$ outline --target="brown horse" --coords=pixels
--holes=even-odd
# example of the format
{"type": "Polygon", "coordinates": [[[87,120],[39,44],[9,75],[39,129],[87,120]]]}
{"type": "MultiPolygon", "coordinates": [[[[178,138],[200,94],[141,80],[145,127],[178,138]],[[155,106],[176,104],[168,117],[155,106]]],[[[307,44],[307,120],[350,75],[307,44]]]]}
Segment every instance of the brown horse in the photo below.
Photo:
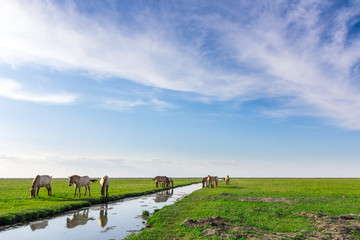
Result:
{"type": "Polygon", "coordinates": [[[208,178],[209,177],[204,177],[202,181],[202,188],[206,187],[207,185],[208,187],[208,180],[207,182],[208,178]]]}
{"type": "Polygon", "coordinates": [[[225,178],[226,184],[229,184],[230,179],[228,174],[225,178]]]}
{"type": "Polygon", "coordinates": [[[155,180],[156,186],[157,189],[159,181],[161,183],[163,183],[167,186],[165,187],[169,187],[170,182],[168,178],[165,176],[157,176],[152,180],[155,180]]]}
{"type": "Polygon", "coordinates": [[[110,196],[109,195],[108,193],[109,183],[110,181],[108,176],[106,174],[105,177],[104,175],[100,181],[101,189],[101,197],[104,197],[105,193],[105,188],[106,190],[106,197],[110,196]]]}
{"type": "Polygon", "coordinates": [[[48,196],[51,196],[51,184],[52,176],[46,175],[38,175],[33,179],[32,186],[29,190],[30,190],[30,197],[31,199],[35,197],[37,195],[38,197],[40,187],[44,187],[45,186],[48,191],[48,196]],[[37,192],[36,190],[37,187],[37,192]]]}
{"type": "MultiPolygon", "coordinates": [[[[167,177],[169,180],[169,186],[171,184],[173,188],[173,182],[172,178],[168,177],[167,177]]],[[[167,182],[162,182],[162,187],[165,187],[166,183],[167,182]]]]}
{"type": "Polygon", "coordinates": [[[83,176],[81,177],[77,175],[73,175],[69,177],[69,185],[70,187],[73,183],[75,185],[75,189],[74,198],[76,195],[77,189],[79,189],[79,199],[81,196],[81,187],[84,187],[85,185],[85,192],[84,196],[86,196],[87,190],[88,188],[89,192],[89,197],[91,196],[90,189],[90,182],[95,182],[98,180],[93,180],[91,179],[87,176],[83,176]]]}
{"type": "Polygon", "coordinates": [[[209,187],[211,184],[211,188],[214,188],[214,186],[218,187],[218,177],[216,176],[210,176],[210,174],[207,178],[207,182],[209,187]]]}

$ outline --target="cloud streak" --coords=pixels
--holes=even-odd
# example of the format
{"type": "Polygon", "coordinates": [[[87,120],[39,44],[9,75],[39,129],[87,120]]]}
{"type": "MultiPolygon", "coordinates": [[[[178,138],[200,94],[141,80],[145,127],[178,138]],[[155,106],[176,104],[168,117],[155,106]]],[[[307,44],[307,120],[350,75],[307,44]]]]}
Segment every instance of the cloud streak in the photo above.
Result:
{"type": "MultiPolygon", "coordinates": [[[[96,16],[91,16],[79,6],[69,0],[65,3],[5,1],[0,11],[0,61],[6,64],[18,66],[25,64],[32,64],[51,67],[60,70],[79,69],[98,74],[123,78],[148,86],[187,92],[192,92],[211,97],[215,100],[229,101],[234,100],[247,101],[265,98],[274,99],[288,98],[290,102],[283,102],[280,108],[266,110],[273,111],[273,116],[302,114],[324,118],[341,127],[352,129],[360,129],[359,64],[360,66],[358,23],[359,7],[357,2],[342,6],[337,3],[312,1],[285,2],[281,1],[266,3],[259,1],[248,3],[244,1],[236,1],[231,4],[211,2],[198,2],[181,8],[165,3],[152,8],[151,4],[142,10],[128,9],[133,17],[129,21],[119,7],[105,17],[100,9],[96,16]]],[[[107,100],[106,105],[113,109],[121,110],[149,104],[141,100],[133,102],[107,100]]],[[[151,103],[160,110],[167,107],[165,102],[155,100],[151,103]]],[[[13,88],[11,97],[15,99],[16,88],[13,88]]]]}
{"type": "Polygon", "coordinates": [[[19,83],[13,80],[9,79],[0,79],[0,96],[8,98],[15,100],[28,101],[37,103],[54,104],[70,104],[76,101],[77,96],[72,94],[64,93],[50,93],[39,91],[31,91],[27,90],[19,83]]]}
{"type": "Polygon", "coordinates": [[[161,100],[156,99],[146,100],[141,100],[139,99],[135,101],[122,100],[116,99],[106,99],[103,104],[99,105],[99,107],[110,110],[121,111],[131,111],[136,108],[139,107],[143,106],[147,106],[151,107],[157,111],[162,111],[176,107],[175,105],[161,100]]]}

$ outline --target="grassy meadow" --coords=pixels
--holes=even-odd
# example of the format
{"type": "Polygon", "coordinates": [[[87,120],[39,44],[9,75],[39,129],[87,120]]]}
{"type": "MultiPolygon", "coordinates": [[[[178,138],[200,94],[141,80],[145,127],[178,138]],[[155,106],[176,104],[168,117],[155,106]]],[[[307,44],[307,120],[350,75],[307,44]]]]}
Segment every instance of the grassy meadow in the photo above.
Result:
{"type": "MultiPolygon", "coordinates": [[[[68,187],[68,179],[52,179],[52,196],[48,197],[46,188],[40,188],[39,196],[34,199],[30,199],[30,189],[33,179],[0,179],[0,226],[31,220],[54,215],[70,210],[102,202],[115,200],[127,197],[136,196],[156,192],[162,188],[155,188],[155,182],[149,178],[147,179],[110,179],[109,198],[101,199],[99,179],[96,183],[91,183],[91,197],[84,197],[85,187],[81,191],[82,197],[73,197],[74,193],[74,186],[68,187]]],[[[200,179],[190,179],[183,178],[179,179],[174,179],[174,187],[200,182],[200,179]]]]}
{"type": "Polygon", "coordinates": [[[360,239],[360,179],[231,179],[230,184],[226,186],[225,181],[219,181],[219,188],[205,188],[194,192],[175,204],[165,207],[151,216],[148,220],[148,228],[140,233],[132,235],[128,239],[250,239],[360,239]]]}

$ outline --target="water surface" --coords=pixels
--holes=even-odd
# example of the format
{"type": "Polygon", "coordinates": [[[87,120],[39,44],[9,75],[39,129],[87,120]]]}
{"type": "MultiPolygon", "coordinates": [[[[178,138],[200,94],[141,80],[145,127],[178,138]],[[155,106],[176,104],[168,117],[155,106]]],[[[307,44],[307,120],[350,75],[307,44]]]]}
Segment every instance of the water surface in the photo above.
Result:
{"type": "Polygon", "coordinates": [[[174,203],[192,192],[201,188],[201,183],[163,191],[153,194],[144,196],[129,198],[110,203],[97,205],[66,213],[56,217],[32,222],[18,227],[14,227],[0,231],[0,240],[31,239],[43,240],[84,239],[122,239],[134,232],[138,232],[145,228],[146,220],[142,216],[142,212],[145,210],[151,213],[155,210],[174,203]]]}

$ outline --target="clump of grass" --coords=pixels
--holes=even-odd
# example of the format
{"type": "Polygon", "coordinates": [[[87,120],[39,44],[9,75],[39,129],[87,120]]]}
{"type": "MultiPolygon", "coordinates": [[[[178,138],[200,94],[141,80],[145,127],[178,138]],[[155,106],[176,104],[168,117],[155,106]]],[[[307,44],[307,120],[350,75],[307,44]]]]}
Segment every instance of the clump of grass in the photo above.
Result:
{"type": "Polygon", "coordinates": [[[149,211],[145,210],[142,211],[142,216],[147,217],[150,215],[149,211]]]}

